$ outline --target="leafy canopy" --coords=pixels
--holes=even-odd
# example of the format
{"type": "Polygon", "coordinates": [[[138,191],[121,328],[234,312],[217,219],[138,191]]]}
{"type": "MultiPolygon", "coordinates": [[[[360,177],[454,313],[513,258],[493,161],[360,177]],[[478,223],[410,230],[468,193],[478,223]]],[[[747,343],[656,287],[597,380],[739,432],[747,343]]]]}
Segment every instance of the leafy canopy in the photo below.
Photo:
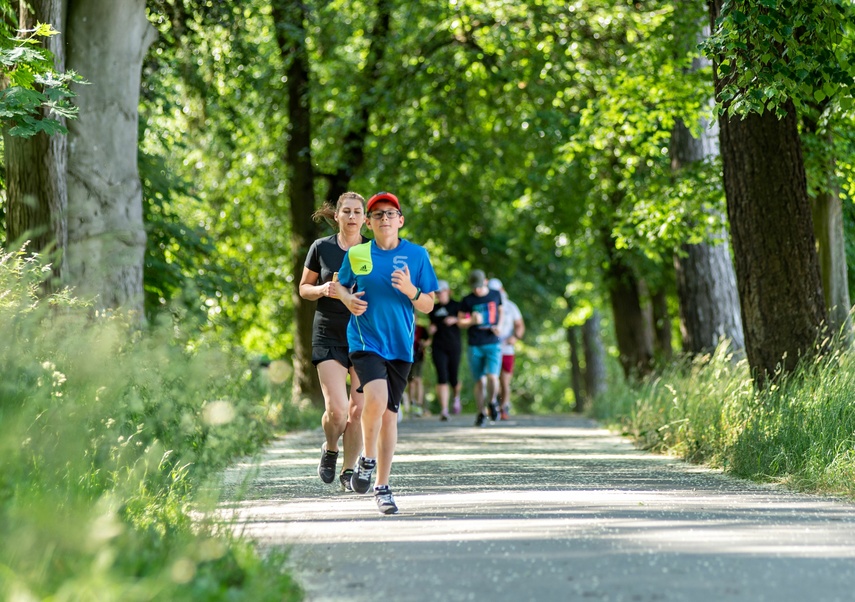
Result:
{"type": "Polygon", "coordinates": [[[42,131],[49,135],[68,132],[59,118],[74,118],[78,110],[69,101],[74,95],[69,87],[69,83],[86,83],[73,70],[61,74],[54,70],[53,54],[38,45],[42,39],[59,34],[50,24],[39,23],[32,30],[19,30],[17,37],[0,37],[0,77],[7,86],[0,93],[0,122],[11,125],[9,132],[12,136],[30,137],[42,131]]]}
{"type": "Polygon", "coordinates": [[[717,75],[721,82],[719,99],[728,115],[743,115],[773,110],[780,116],[787,101],[792,100],[799,111],[806,103],[821,102],[836,97],[844,109],[850,108],[855,90],[855,67],[852,63],[853,24],[855,20],[855,7],[850,0],[817,0],[810,2],[795,0],[725,0],[714,33],[702,46],[707,55],[717,63],[717,75]]]}

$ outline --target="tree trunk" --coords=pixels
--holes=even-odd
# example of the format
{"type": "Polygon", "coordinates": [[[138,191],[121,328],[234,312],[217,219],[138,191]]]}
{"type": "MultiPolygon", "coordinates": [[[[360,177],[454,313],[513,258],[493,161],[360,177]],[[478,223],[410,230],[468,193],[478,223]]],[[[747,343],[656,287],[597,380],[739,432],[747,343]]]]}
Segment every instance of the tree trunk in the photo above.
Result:
{"type": "Polygon", "coordinates": [[[849,313],[851,306],[848,287],[848,277],[846,260],[842,205],[839,192],[832,190],[819,192],[814,199],[813,208],[814,231],[817,241],[821,276],[825,303],[829,313],[829,326],[832,332],[839,335],[847,347],[851,345],[853,338],[849,313]]]}
{"type": "Polygon", "coordinates": [[[97,306],[103,308],[123,308],[134,312],[143,321],[143,267],[146,239],[143,221],[142,190],[137,164],[138,138],[138,111],[142,62],[147,49],[156,37],[156,31],[146,19],[145,0],[69,0],[67,23],[67,66],[80,74],[92,84],[78,87],[79,117],[69,123],[68,193],[68,239],[67,266],[70,282],[82,296],[97,295],[97,306]]]}
{"type": "Polygon", "coordinates": [[[670,315],[668,309],[667,294],[663,287],[651,292],[651,306],[652,316],[651,320],[653,331],[654,348],[656,353],[662,358],[669,359],[673,356],[672,333],[672,324],[670,315]]]}
{"type": "Polygon", "coordinates": [[[292,234],[291,246],[292,272],[295,276],[292,297],[294,302],[296,329],[294,347],[294,400],[310,399],[318,407],[323,407],[323,399],[317,374],[311,363],[312,347],[312,326],[316,303],[304,300],[299,294],[299,278],[308,249],[318,235],[318,230],[311,217],[316,207],[314,188],[315,178],[312,164],[311,143],[311,108],[309,90],[310,75],[304,25],[307,18],[305,4],[290,0],[271,0],[272,11],[279,48],[286,66],[288,98],[289,132],[287,141],[285,161],[288,169],[289,202],[292,234]]]}
{"type": "Polygon", "coordinates": [[[606,358],[605,349],[602,341],[600,324],[601,320],[599,312],[595,310],[591,316],[584,324],[582,328],[582,336],[585,360],[585,382],[588,401],[593,402],[606,391],[606,358]]]}
{"type": "MultiPolygon", "coordinates": [[[[818,191],[813,199],[812,214],[825,303],[829,316],[829,328],[832,333],[841,337],[841,341],[845,347],[851,346],[853,339],[852,325],[849,313],[851,306],[848,285],[848,270],[846,262],[845,241],[843,222],[843,210],[839,188],[833,176],[835,169],[834,158],[821,157],[822,174],[821,179],[814,188],[818,191]]],[[[818,137],[822,136],[817,119],[805,116],[803,120],[804,132],[818,137]]],[[[834,145],[832,136],[828,132],[822,138],[831,149],[834,145]]],[[[824,107],[817,107],[817,113],[821,113],[824,107]]]]}
{"type": "MultiPolygon", "coordinates": [[[[67,138],[63,135],[48,136],[43,132],[28,138],[11,136],[4,130],[4,151],[6,167],[6,239],[8,243],[17,245],[29,240],[27,251],[33,253],[58,253],[52,260],[54,278],[61,282],[64,273],[62,255],[67,245],[67,234],[65,218],[67,203],[66,164],[67,154],[67,138]]],[[[50,24],[62,34],[45,39],[43,45],[54,55],[54,69],[59,72],[65,71],[64,24],[64,8],[62,0],[30,0],[32,12],[21,10],[20,29],[33,29],[38,22],[50,24]]],[[[54,284],[47,282],[47,290],[53,290],[54,284]]]]}
{"type": "Polygon", "coordinates": [[[641,303],[637,279],[631,270],[615,252],[613,242],[610,238],[608,242],[609,260],[607,272],[607,281],[614,318],[616,336],[620,363],[627,378],[647,375],[652,368],[653,344],[649,320],[645,316],[641,303]]]}
{"type": "MultiPolygon", "coordinates": [[[[774,378],[779,369],[785,372],[792,370],[801,358],[813,355],[827,317],[823,296],[796,113],[790,101],[783,108],[787,114],[779,120],[773,112],[721,119],[721,148],[727,205],[736,263],[736,274],[744,328],[746,353],[749,364],[759,387],[774,378]]],[[[719,16],[722,0],[711,0],[710,7],[712,23],[719,16]]],[[[721,89],[721,81],[716,80],[716,91],[721,89]]]]}
{"type": "Polygon", "coordinates": [[[586,403],[582,374],[579,358],[580,357],[578,335],[579,328],[575,326],[567,327],[566,333],[569,346],[569,354],[571,373],[571,387],[574,395],[575,405],[575,411],[580,413],[584,411],[586,403]]]}
{"type": "MultiPolygon", "coordinates": [[[[735,274],[729,248],[729,238],[726,230],[722,229],[715,240],[708,243],[682,245],[680,254],[674,256],[680,313],[683,350],[692,356],[713,351],[722,338],[729,340],[733,350],[741,350],[744,345],[735,274]]],[[[688,165],[718,154],[718,147],[711,138],[708,127],[702,127],[703,135],[699,138],[694,138],[687,127],[679,121],[672,132],[671,141],[672,170],[677,171],[688,165]]]]}
{"type": "Polygon", "coordinates": [[[380,82],[386,50],[389,46],[388,41],[391,18],[391,8],[389,0],[377,0],[377,18],[370,32],[368,52],[361,78],[363,89],[359,99],[360,105],[357,118],[352,120],[342,142],[342,154],[339,167],[329,178],[329,200],[335,203],[340,195],[350,190],[350,182],[354,174],[364,164],[365,154],[365,145],[369,130],[369,124],[371,113],[383,88],[380,82]]]}
{"type": "Polygon", "coordinates": [[[695,355],[712,352],[722,339],[730,340],[731,350],[741,350],[744,345],[734,269],[726,242],[715,244],[683,245],[682,256],[675,256],[674,261],[677,274],[677,285],[680,302],[681,330],[683,341],[683,350],[691,355],[695,355]]]}

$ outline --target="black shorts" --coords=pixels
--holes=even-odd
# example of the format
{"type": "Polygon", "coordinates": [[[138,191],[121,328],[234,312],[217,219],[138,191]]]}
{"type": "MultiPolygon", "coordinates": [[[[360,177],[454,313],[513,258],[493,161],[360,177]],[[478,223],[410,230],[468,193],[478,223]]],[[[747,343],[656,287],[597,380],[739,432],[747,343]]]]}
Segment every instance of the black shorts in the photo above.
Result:
{"type": "Polygon", "coordinates": [[[345,346],[313,346],[312,351],[312,364],[315,366],[325,361],[332,360],[337,361],[339,364],[348,369],[352,366],[348,353],[348,348],[345,346]]]}
{"type": "Polygon", "coordinates": [[[422,377],[423,357],[417,359],[411,366],[408,377],[409,382],[415,378],[419,378],[422,377]]]}
{"type": "Polygon", "coordinates": [[[362,393],[364,384],[377,380],[386,380],[388,389],[388,409],[395,413],[399,410],[401,400],[407,385],[407,379],[411,364],[402,360],[387,360],[374,353],[359,351],[351,354],[350,358],[355,369],[361,385],[358,391],[362,393]]]}
{"type": "Polygon", "coordinates": [[[437,376],[437,384],[449,384],[453,387],[456,387],[458,383],[459,366],[461,361],[461,347],[446,349],[438,347],[434,347],[432,351],[432,357],[437,376]]]}

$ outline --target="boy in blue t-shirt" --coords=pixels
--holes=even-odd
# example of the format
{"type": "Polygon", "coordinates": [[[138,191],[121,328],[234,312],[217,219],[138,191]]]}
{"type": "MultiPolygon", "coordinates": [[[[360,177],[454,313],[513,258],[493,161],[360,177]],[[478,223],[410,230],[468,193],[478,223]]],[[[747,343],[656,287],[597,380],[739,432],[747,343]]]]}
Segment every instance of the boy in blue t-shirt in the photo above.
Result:
{"type": "Polygon", "coordinates": [[[405,224],[398,197],[385,191],[372,196],[367,203],[368,228],[374,233],[374,241],[351,247],[347,252],[339,274],[338,295],[352,314],[347,331],[350,358],[359,377],[365,397],[361,423],[362,427],[364,451],[352,478],[353,490],[365,494],[370,488],[373,473],[376,467],[375,500],[382,514],[395,514],[398,510],[388,484],[397,437],[397,415],[413,358],[415,310],[428,314],[433,308],[438,282],[427,252],[423,247],[399,238],[398,231],[405,224]]]}

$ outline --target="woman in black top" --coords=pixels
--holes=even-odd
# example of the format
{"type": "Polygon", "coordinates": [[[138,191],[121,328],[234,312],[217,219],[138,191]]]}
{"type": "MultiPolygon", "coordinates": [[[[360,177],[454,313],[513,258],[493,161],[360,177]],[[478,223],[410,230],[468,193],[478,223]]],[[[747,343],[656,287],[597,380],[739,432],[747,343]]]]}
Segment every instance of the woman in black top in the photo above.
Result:
{"type": "Polygon", "coordinates": [[[351,313],[336,295],[336,288],[332,284],[342,264],[346,252],[350,247],[369,241],[360,233],[366,220],[363,197],[355,192],[346,192],[339,197],[335,207],[327,204],[313,215],[313,219],[332,218],[338,226],[338,234],[315,240],[307,255],[299,288],[300,297],[318,301],[313,323],[312,362],[317,368],[325,403],[325,411],[321,421],[325,436],[318,472],[320,477],[326,484],[335,480],[336,464],[339,453],[339,438],[343,436],[344,456],[340,484],[343,490],[350,490],[350,478],[362,448],[361,416],[363,405],[363,394],[357,392],[359,382],[348,356],[347,327],[351,313]],[[347,383],[348,373],[351,381],[349,401],[347,383]]]}
{"type": "Polygon", "coordinates": [[[429,315],[431,324],[429,330],[432,340],[431,347],[432,359],[437,373],[437,397],[440,401],[441,411],[440,420],[448,421],[448,411],[450,388],[454,390],[455,413],[460,413],[460,383],[458,379],[459,366],[461,359],[461,338],[458,326],[458,315],[460,303],[451,298],[449,286],[446,281],[440,280],[437,300],[433,310],[429,315]]]}

